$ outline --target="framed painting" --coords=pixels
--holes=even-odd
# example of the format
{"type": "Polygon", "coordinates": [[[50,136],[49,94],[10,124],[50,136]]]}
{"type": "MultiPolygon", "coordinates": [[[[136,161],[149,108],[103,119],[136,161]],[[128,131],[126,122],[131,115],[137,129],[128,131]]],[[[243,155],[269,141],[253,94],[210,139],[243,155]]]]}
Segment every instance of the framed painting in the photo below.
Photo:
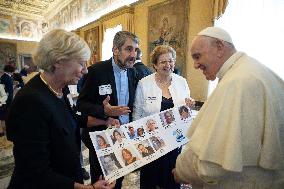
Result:
{"type": "Polygon", "coordinates": [[[15,66],[17,59],[17,47],[15,43],[1,42],[0,43],[0,70],[2,70],[5,64],[13,64],[15,66]]]}
{"type": "Polygon", "coordinates": [[[149,7],[148,22],[148,49],[149,55],[157,45],[169,45],[175,49],[177,55],[175,68],[179,71],[182,76],[186,76],[185,71],[187,48],[187,39],[188,17],[188,0],[171,0],[149,7]]]}
{"type": "Polygon", "coordinates": [[[91,65],[95,63],[100,60],[99,41],[99,26],[97,26],[93,28],[85,31],[84,34],[84,38],[88,45],[89,45],[91,52],[91,57],[89,63],[88,61],[88,65],[91,65]]]}

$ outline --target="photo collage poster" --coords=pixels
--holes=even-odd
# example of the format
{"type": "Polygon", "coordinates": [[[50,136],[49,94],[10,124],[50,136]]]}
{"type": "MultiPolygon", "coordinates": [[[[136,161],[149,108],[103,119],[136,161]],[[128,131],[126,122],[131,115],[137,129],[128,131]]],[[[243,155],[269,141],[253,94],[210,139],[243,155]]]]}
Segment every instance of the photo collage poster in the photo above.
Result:
{"type": "Polygon", "coordinates": [[[173,150],[187,143],[188,139],[186,133],[190,126],[192,121],[197,114],[197,112],[184,105],[183,106],[172,108],[127,124],[121,125],[120,128],[111,128],[101,131],[90,132],[90,136],[100,163],[105,179],[111,182],[155,160],[173,150]]]}

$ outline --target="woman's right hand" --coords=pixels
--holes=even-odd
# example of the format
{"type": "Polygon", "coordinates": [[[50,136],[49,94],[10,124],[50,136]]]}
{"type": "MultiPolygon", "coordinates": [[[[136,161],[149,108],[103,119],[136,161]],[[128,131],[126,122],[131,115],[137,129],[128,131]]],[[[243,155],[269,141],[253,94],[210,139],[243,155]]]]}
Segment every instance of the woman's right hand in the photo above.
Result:
{"type": "Polygon", "coordinates": [[[112,186],[108,184],[107,181],[103,180],[99,180],[93,184],[93,188],[96,189],[110,189],[114,187],[110,187],[112,186]]]}
{"type": "Polygon", "coordinates": [[[104,180],[102,176],[100,176],[98,181],[97,182],[93,184],[94,189],[113,189],[115,187],[116,181],[114,181],[110,183],[109,183],[105,180],[104,180]]]}

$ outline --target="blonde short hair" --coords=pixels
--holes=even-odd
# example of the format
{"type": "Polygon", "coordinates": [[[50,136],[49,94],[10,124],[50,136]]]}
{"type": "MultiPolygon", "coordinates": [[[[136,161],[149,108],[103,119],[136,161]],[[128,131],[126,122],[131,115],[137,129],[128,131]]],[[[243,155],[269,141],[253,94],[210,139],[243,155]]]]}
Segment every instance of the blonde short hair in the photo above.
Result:
{"type": "Polygon", "coordinates": [[[41,69],[48,72],[53,72],[55,68],[54,65],[57,62],[61,60],[78,59],[85,61],[89,60],[91,53],[89,48],[86,42],[80,37],[74,33],[66,31],[62,29],[56,29],[51,31],[44,35],[40,42],[35,55],[34,56],[35,64],[41,69]]]}
{"type": "Polygon", "coordinates": [[[152,52],[150,56],[151,58],[151,63],[156,65],[159,57],[160,57],[160,55],[168,53],[171,53],[173,58],[176,59],[176,52],[171,46],[167,45],[158,45],[160,46],[156,46],[154,50],[152,52]]]}

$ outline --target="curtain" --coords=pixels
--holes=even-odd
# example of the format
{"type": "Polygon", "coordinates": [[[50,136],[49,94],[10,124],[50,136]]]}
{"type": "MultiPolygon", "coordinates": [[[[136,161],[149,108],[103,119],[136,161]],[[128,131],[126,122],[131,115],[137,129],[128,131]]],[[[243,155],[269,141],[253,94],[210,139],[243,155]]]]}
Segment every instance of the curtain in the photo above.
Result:
{"type": "Polygon", "coordinates": [[[212,1],[213,13],[213,19],[217,19],[223,14],[224,14],[226,8],[228,3],[228,0],[214,0],[212,1]]]}

